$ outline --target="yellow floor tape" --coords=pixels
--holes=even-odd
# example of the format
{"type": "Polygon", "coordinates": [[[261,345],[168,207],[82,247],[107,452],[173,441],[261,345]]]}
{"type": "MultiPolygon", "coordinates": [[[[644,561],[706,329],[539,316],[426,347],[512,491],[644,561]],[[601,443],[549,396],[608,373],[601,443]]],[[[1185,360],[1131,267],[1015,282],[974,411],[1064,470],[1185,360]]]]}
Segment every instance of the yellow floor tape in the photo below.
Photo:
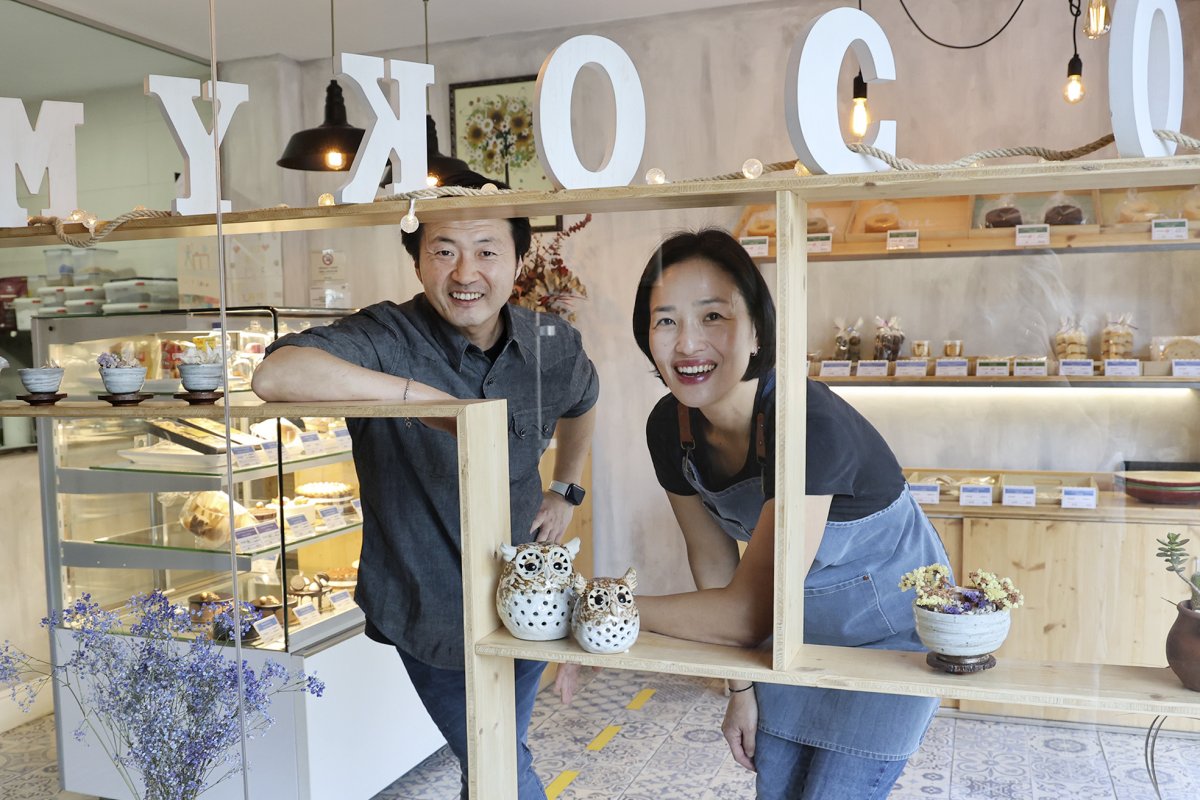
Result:
{"type": "Polygon", "coordinates": [[[592,741],[587,747],[587,750],[594,751],[600,751],[620,730],[622,726],[614,725],[608,726],[596,737],[592,741]]]}
{"type": "Polygon", "coordinates": [[[655,694],[656,690],[654,689],[643,689],[635,695],[633,699],[626,708],[630,710],[638,710],[655,694]]]}
{"type": "Polygon", "coordinates": [[[568,770],[561,773],[554,779],[546,789],[547,800],[555,800],[580,773],[577,771],[572,771],[568,770]]]}

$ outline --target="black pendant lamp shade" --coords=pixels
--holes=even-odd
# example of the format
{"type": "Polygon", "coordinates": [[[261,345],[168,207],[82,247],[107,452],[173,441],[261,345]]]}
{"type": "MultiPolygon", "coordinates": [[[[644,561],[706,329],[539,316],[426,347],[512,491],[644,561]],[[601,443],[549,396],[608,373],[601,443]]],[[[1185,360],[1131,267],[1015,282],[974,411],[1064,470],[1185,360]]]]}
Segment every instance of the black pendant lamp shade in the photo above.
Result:
{"type": "Polygon", "coordinates": [[[320,126],[296,132],[290,139],[277,165],[289,169],[320,171],[345,171],[349,169],[364,135],[364,130],[348,124],[345,104],[342,91],[336,80],[331,80],[326,91],[324,121],[320,126]]]}
{"type": "MultiPolygon", "coordinates": [[[[427,173],[437,179],[437,186],[455,186],[479,189],[490,182],[500,188],[510,188],[503,181],[485,176],[472,170],[466,162],[440,153],[436,125],[431,115],[427,115],[427,173]]],[[[385,187],[393,182],[391,162],[385,168],[380,186],[385,187]]]]}

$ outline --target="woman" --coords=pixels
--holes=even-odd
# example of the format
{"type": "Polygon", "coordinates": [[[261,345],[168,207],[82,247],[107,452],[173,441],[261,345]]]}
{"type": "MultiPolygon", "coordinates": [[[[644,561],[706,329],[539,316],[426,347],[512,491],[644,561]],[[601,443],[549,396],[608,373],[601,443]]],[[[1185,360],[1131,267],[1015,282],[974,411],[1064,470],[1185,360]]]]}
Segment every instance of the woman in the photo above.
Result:
{"type": "MultiPolygon", "coordinates": [[[[634,337],[671,393],[654,408],[647,422],[647,440],[656,471],[684,535],[697,592],[638,599],[643,629],[694,640],[741,646],[761,645],[772,633],[774,528],[775,312],[766,284],[743,248],[725,232],[711,229],[673,235],[652,256],[640,280],[633,315],[634,337]],[[738,541],[749,543],[739,560],[738,541]]],[[[901,575],[915,567],[947,560],[940,539],[908,491],[898,463],[876,429],[820,382],[809,381],[807,395],[807,529],[814,534],[804,550],[810,565],[805,584],[805,642],[902,650],[922,650],[915,633],[910,599],[897,588],[901,575]]],[[[934,699],[733,681],[723,729],[736,761],[757,772],[758,798],[884,798],[918,745],[938,704],[934,699]]]]}

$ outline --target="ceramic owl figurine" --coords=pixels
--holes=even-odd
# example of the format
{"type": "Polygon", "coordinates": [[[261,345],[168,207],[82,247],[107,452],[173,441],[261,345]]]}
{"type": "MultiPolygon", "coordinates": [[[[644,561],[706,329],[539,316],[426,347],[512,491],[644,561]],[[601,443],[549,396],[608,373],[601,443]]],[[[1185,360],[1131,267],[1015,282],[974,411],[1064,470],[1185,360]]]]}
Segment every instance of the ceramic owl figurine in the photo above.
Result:
{"type": "Polygon", "coordinates": [[[634,596],[637,583],[635,570],[630,567],[622,578],[595,578],[589,581],[576,573],[572,581],[576,597],[572,614],[571,626],[574,637],[585,651],[601,654],[621,653],[627,651],[637,639],[640,628],[640,619],[634,596]]]}
{"type": "Polygon", "coordinates": [[[501,554],[504,560],[496,600],[498,614],[512,635],[520,639],[542,641],[566,638],[570,623],[569,611],[572,594],[573,559],[580,549],[580,540],[576,538],[564,544],[535,542],[514,546],[506,544],[501,545],[501,554]]]}

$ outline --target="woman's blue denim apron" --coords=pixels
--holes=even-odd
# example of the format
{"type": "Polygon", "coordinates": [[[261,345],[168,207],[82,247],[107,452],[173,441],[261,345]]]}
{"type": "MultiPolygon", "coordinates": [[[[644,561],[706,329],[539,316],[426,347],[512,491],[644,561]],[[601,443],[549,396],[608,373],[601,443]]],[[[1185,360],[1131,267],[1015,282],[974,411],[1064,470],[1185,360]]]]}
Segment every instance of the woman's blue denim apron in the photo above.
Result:
{"type": "MultiPolygon", "coordinates": [[[[924,651],[915,632],[911,597],[897,587],[903,573],[931,563],[949,563],[940,538],[906,487],[900,496],[885,509],[859,520],[827,523],[815,560],[806,578],[804,595],[805,643],[915,651],[924,651]]],[[[756,683],[760,730],[798,743],[880,760],[904,760],[916,750],[938,705],[938,699],[763,683],[756,683]]],[[[761,478],[750,478],[716,493],[703,486],[690,454],[685,446],[684,475],[720,527],[735,540],[748,542],[766,501],[761,478]]]]}

